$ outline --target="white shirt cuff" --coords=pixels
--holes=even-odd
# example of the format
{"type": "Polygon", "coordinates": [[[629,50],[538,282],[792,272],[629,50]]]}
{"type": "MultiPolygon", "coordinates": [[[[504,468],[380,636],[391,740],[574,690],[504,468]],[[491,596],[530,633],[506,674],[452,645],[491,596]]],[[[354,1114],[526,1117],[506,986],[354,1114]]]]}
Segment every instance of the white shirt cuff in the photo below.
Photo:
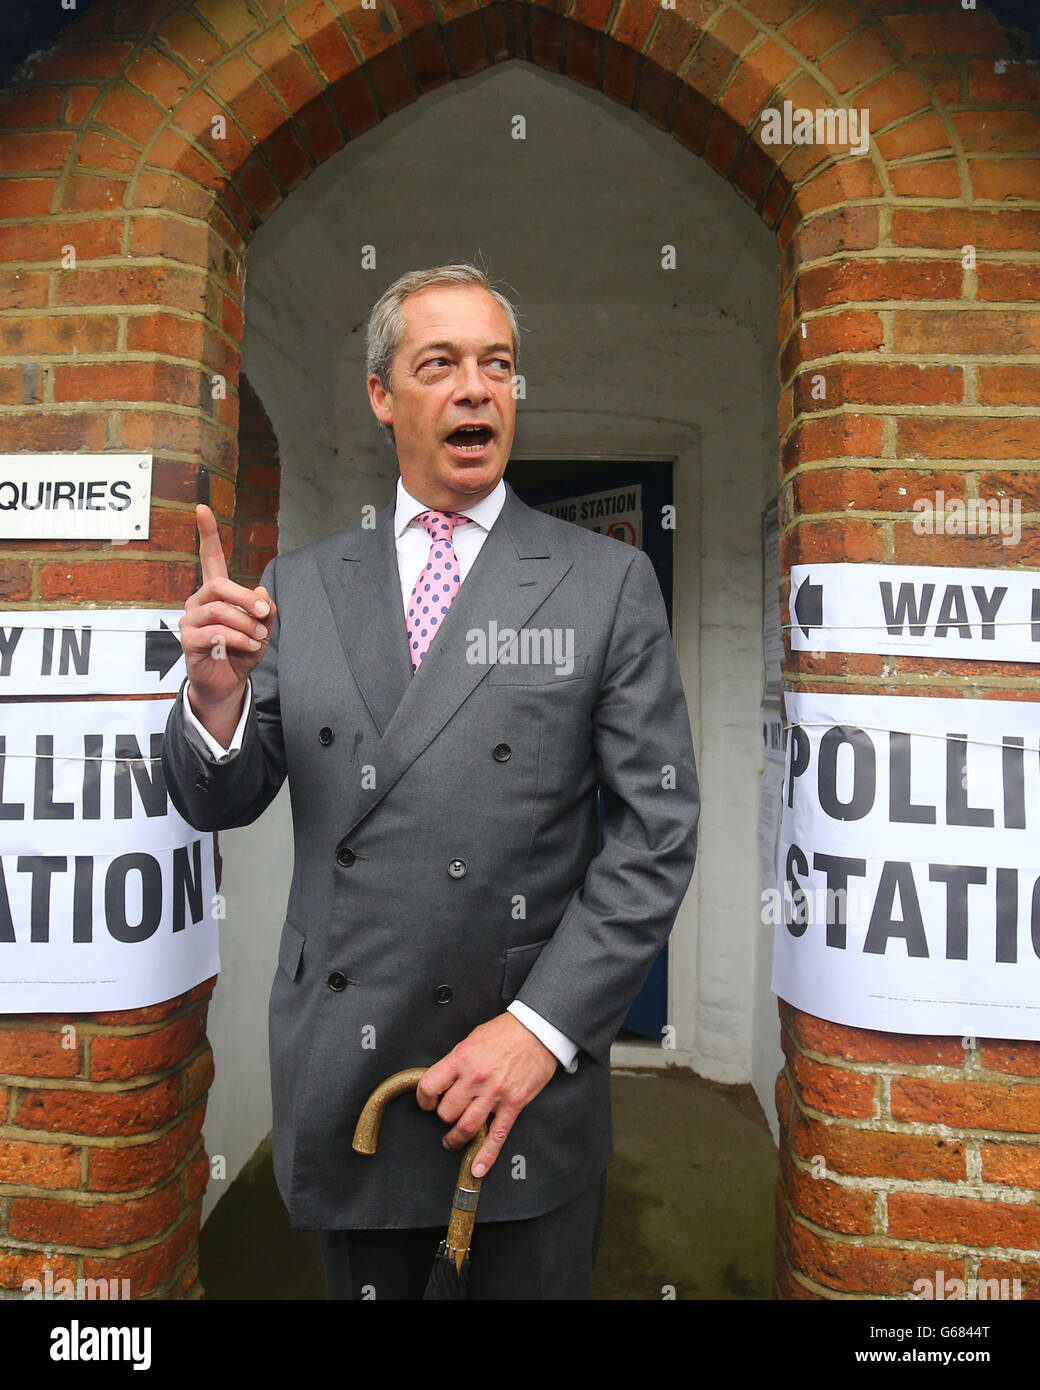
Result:
{"type": "Polygon", "coordinates": [[[241,746],[251,701],[251,683],[247,680],[246,693],[240,718],[228,748],[224,748],[212,735],[199,720],[192,710],[188,697],[191,682],[186,680],[183,695],[183,711],[185,719],[200,734],[218,762],[228,761],[233,753],[237,753],[241,746]]]}
{"type": "Polygon", "coordinates": [[[578,1046],[528,1006],[521,1001],[515,999],[508,1007],[507,1011],[511,1013],[534,1034],[556,1056],[567,1073],[572,1074],[576,1071],[578,1046]]]}

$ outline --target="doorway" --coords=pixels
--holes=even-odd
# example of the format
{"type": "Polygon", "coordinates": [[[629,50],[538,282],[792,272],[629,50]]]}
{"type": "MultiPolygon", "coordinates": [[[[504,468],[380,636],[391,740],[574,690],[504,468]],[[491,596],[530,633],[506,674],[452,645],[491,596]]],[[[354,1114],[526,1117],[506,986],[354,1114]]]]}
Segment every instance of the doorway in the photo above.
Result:
{"type": "MultiPolygon", "coordinates": [[[[248,250],[243,365],[278,438],[281,472],[278,547],[289,552],[388,504],[396,488],[397,460],[367,404],[364,333],[367,309],[387,282],[406,268],[475,259],[520,307],[522,398],[508,480],[517,489],[563,481],[574,496],[638,479],[645,493],[645,543],[655,532],[673,551],[656,571],[670,614],[692,725],[704,806],[697,869],[658,970],[658,1004],[649,1026],[623,1033],[611,1053],[615,1067],[687,1068],[717,1083],[752,1083],[768,1110],[780,1057],[775,1001],[767,986],[756,994],[753,960],[760,943],[758,885],[743,873],[755,852],[760,770],[758,722],[761,681],[760,509],[775,492],[775,243],[767,230],[713,172],[634,114],[553,74],[513,62],[431,94],[330,158],[259,228],[248,250]],[[537,112],[493,203],[449,176],[459,159],[481,169],[490,158],[481,137],[505,112],[537,112]],[[686,247],[674,271],[663,270],[658,251],[662,218],[686,247]],[[420,227],[401,217],[400,187],[434,219],[420,227]],[[652,471],[664,464],[672,492],[658,499],[650,492],[652,471]],[[670,497],[677,511],[674,536],[660,527],[660,506],[670,497]],[[624,220],[615,217],[619,181],[632,193],[624,220]],[[776,1058],[754,1052],[755,1031],[766,1033],[776,1058]],[[372,268],[357,249],[376,247],[372,268]]],[[[208,1020],[217,1067],[207,1109],[207,1136],[237,1172],[267,1128],[268,1082],[264,1052],[241,1039],[241,1012],[266,984],[256,977],[274,956],[283,904],[256,881],[254,846],[262,845],[272,875],[289,884],[291,829],[288,794],[281,794],[254,827],[221,836],[228,900],[227,965],[208,1020]]]]}
{"type": "MultiPolygon", "coordinates": [[[[520,499],[531,506],[644,550],[652,562],[672,627],[673,553],[674,518],[673,479],[674,460],[605,459],[601,458],[537,459],[510,460],[507,477],[520,499]]],[[[661,1041],[667,1027],[668,1003],[668,943],[664,945],[626,1017],[618,1038],[661,1041]]],[[[601,822],[604,802],[600,796],[601,822]]]]}

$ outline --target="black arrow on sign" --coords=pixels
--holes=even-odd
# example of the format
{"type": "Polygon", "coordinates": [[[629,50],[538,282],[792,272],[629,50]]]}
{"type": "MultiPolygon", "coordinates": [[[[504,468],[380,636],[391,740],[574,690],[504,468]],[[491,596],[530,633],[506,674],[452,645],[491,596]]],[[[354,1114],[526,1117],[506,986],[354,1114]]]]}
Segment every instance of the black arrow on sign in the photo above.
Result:
{"type": "Polygon", "coordinates": [[[795,595],[794,614],[805,638],[809,639],[809,628],[823,626],[823,591],[822,584],[812,584],[808,574],[795,595]]]}
{"type": "Polygon", "coordinates": [[[145,646],[145,671],[157,671],[161,680],[182,656],[182,647],[179,637],[161,619],[161,630],[147,632],[145,646]]]}

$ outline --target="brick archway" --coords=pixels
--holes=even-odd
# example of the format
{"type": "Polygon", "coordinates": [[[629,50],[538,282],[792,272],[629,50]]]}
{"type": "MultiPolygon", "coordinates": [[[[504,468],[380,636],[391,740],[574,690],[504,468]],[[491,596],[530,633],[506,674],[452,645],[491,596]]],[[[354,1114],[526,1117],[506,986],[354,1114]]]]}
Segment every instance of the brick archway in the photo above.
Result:
{"type": "MultiPolygon", "coordinates": [[[[1035,262],[1040,246],[1037,78],[990,13],[949,0],[912,14],[894,0],[636,0],[576,0],[566,15],[545,3],[350,6],[337,0],[98,1],[49,52],[32,59],[0,102],[4,215],[0,223],[0,442],[6,452],[145,450],[155,455],[151,540],[119,547],[61,542],[9,547],[0,560],[0,592],[16,607],[103,602],[178,605],[196,585],[193,504],[210,502],[233,545],[244,249],[252,232],[322,160],[427,90],[517,57],[593,86],[642,114],[716,169],[775,231],[784,257],[778,310],[782,593],[792,562],[832,560],[1004,565],[997,540],[916,536],[908,504],[915,486],[958,497],[1010,487],[1036,511],[1040,421],[1026,409],[1038,398],[1040,338],[1035,262]],[[869,107],[872,147],[857,159],[845,147],[765,145],[759,116],[786,101],[807,109],[869,107]],[[814,400],[808,377],[823,371],[828,395],[814,400]]],[[[1040,1045],[991,1043],[966,1056],[947,1041],[840,1028],[783,1007],[787,1066],[777,1085],[782,1135],[777,1291],[786,1298],[905,1293],[920,1274],[1019,1275],[1037,1297],[1040,1167],[1035,1089],[1040,1045]],[[827,1155],[827,1178],[812,1179],[811,1158],[827,1155]]],[[[0,1286],[19,1288],[53,1250],[55,1272],[134,1277],[136,1295],[185,1296],[197,1291],[194,1245],[207,1166],[199,1132],[210,1069],[203,987],[155,1009],[80,1019],[76,1052],[60,1049],[55,1015],[3,1020],[0,1071],[0,1286]]],[[[866,692],[978,693],[969,663],[786,653],[785,676],[802,689],[855,687],[866,692]]],[[[1031,669],[1002,665],[987,673],[984,692],[1028,699],[1031,669]]],[[[1015,558],[1035,565],[1035,545],[1015,558]]]]}

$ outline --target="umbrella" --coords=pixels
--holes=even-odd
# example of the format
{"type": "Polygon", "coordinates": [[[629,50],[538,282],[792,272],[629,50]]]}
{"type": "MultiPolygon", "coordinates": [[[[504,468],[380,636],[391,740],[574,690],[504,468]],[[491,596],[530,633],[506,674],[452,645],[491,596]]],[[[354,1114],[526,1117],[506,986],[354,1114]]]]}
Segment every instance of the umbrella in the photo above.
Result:
{"type": "MultiPolygon", "coordinates": [[[[469,1266],[469,1252],[482,1179],[475,1178],[469,1170],[487,1134],[487,1126],[483,1124],[463,1154],[446,1236],[440,1244],[423,1298],[427,1300],[465,1299],[469,1266]]],[[[428,1068],[421,1067],[403,1070],[388,1077],[370,1094],[357,1123],[351,1147],[358,1153],[371,1155],[376,1152],[380,1127],[386,1105],[396,1096],[415,1089],[428,1068]]]]}

